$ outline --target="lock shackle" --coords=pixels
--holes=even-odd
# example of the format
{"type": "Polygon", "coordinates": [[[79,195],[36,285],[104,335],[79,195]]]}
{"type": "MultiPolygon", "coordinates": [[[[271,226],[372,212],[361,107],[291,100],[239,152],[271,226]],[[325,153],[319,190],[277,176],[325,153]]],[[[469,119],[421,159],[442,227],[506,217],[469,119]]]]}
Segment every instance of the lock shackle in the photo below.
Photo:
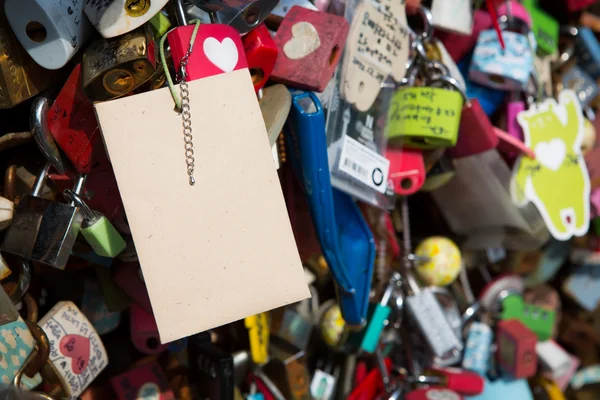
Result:
{"type": "Polygon", "coordinates": [[[63,192],[64,197],[71,202],[84,213],[84,220],[91,221],[95,220],[96,218],[95,214],[92,209],[88,206],[79,194],[70,189],[65,189],[63,192]]]}
{"type": "Polygon", "coordinates": [[[466,92],[459,86],[458,82],[454,78],[447,75],[443,75],[436,78],[432,79],[427,82],[427,86],[436,87],[437,84],[446,85],[450,86],[461,94],[461,95],[465,104],[468,102],[468,98],[466,92]]]}
{"type": "MultiPolygon", "coordinates": [[[[25,320],[37,323],[39,315],[38,314],[38,307],[37,303],[31,294],[25,293],[19,302],[12,304],[17,304],[21,302],[25,303],[27,314],[25,320]]],[[[2,285],[6,293],[13,293],[17,288],[17,283],[13,282],[9,282],[2,285]]]]}
{"type": "Polygon", "coordinates": [[[49,130],[47,122],[47,116],[50,105],[50,101],[46,94],[43,94],[34,99],[31,107],[30,120],[29,119],[31,133],[35,140],[40,150],[47,160],[49,164],[53,166],[60,174],[66,173],[66,164],[49,130]]]}
{"type": "Polygon", "coordinates": [[[420,5],[417,11],[421,17],[423,21],[423,32],[417,35],[417,38],[421,40],[423,44],[431,41],[433,37],[434,26],[433,25],[433,17],[431,11],[427,8],[421,5],[420,5]]]}
{"type": "Polygon", "coordinates": [[[450,76],[449,68],[440,61],[427,59],[424,67],[425,71],[425,75],[432,80],[434,80],[441,76],[450,76]]]}
{"type": "Polygon", "coordinates": [[[10,299],[13,304],[18,304],[26,294],[29,288],[31,281],[31,266],[30,262],[25,260],[21,260],[21,265],[19,277],[18,281],[9,286],[9,288],[6,292],[10,299]]]}

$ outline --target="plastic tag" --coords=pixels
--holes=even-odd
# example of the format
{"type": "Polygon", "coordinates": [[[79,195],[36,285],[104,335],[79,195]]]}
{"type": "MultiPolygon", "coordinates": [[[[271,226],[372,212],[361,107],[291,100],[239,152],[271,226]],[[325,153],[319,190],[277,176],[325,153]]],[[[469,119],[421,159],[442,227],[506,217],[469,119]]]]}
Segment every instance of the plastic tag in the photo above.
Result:
{"type": "Polygon", "coordinates": [[[342,137],[342,147],[340,159],[340,170],[350,175],[361,182],[382,193],[386,192],[389,168],[390,164],[389,160],[375,152],[364,146],[357,141],[348,136],[342,137]]]}

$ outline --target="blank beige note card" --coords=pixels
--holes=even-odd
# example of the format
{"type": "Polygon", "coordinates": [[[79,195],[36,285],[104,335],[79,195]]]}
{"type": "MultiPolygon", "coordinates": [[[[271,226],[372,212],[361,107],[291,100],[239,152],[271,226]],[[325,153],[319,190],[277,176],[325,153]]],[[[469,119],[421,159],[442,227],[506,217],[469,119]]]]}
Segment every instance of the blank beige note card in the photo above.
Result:
{"type": "Polygon", "coordinates": [[[185,160],[181,116],[173,111],[174,105],[168,88],[161,89],[95,105],[107,149],[113,165],[162,341],[168,342],[281,306],[302,300],[310,296],[291,228],[264,124],[248,70],[243,69],[189,82],[195,158],[195,186],[189,186],[185,160]]]}

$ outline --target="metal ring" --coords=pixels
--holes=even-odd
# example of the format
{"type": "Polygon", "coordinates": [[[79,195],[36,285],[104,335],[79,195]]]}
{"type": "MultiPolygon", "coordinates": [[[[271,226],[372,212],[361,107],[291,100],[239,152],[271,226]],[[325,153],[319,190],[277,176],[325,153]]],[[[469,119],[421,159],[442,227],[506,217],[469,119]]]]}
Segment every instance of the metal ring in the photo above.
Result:
{"type": "Polygon", "coordinates": [[[66,189],[62,192],[66,199],[74,203],[76,207],[80,208],[83,212],[83,213],[87,215],[86,220],[93,220],[95,215],[88,205],[84,202],[80,195],[74,192],[70,189],[66,189]]]}
{"type": "Polygon", "coordinates": [[[25,294],[28,290],[31,282],[31,265],[28,260],[21,260],[21,270],[19,276],[19,280],[15,283],[15,287],[11,293],[8,293],[9,297],[13,304],[18,304],[22,299],[25,294]]]}
{"type": "Polygon", "coordinates": [[[464,103],[468,103],[468,98],[465,91],[462,90],[455,79],[449,76],[443,75],[441,76],[436,78],[428,82],[427,86],[430,86],[435,87],[434,84],[439,82],[443,84],[449,85],[451,86],[462,95],[464,103]]]}
{"type": "Polygon", "coordinates": [[[423,43],[427,43],[432,40],[433,34],[433,18],[432,14],[429,9],[421,5],[420,4],[418,11],[419,15],[423,18],[423,32],[419,35],[423,43]]]}
{"type": "Polygon", "coordinates": [[[50,100],[46,95],[42,94],[35,99],[31,107],[30,126],[31,132],[40,150],[48,161],[60,174],[64,174],[66,170],[65,163],[48,128],[47,121],[47,116],[50,105],[50,100]]]}

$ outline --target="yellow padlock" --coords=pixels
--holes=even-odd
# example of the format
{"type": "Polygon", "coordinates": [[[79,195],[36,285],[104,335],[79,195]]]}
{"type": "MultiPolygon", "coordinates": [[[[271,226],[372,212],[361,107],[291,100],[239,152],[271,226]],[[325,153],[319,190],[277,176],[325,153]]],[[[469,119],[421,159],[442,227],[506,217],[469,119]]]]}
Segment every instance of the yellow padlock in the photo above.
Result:
{"type": "Polygon", "coordinates": [[[248,330],[251,354],[253,362],[258,365],[265,364],[268,360],[269,334],[269,325],[268,314],[265,312],[250,316],[245,318],[245,326],[248,330]]]}

